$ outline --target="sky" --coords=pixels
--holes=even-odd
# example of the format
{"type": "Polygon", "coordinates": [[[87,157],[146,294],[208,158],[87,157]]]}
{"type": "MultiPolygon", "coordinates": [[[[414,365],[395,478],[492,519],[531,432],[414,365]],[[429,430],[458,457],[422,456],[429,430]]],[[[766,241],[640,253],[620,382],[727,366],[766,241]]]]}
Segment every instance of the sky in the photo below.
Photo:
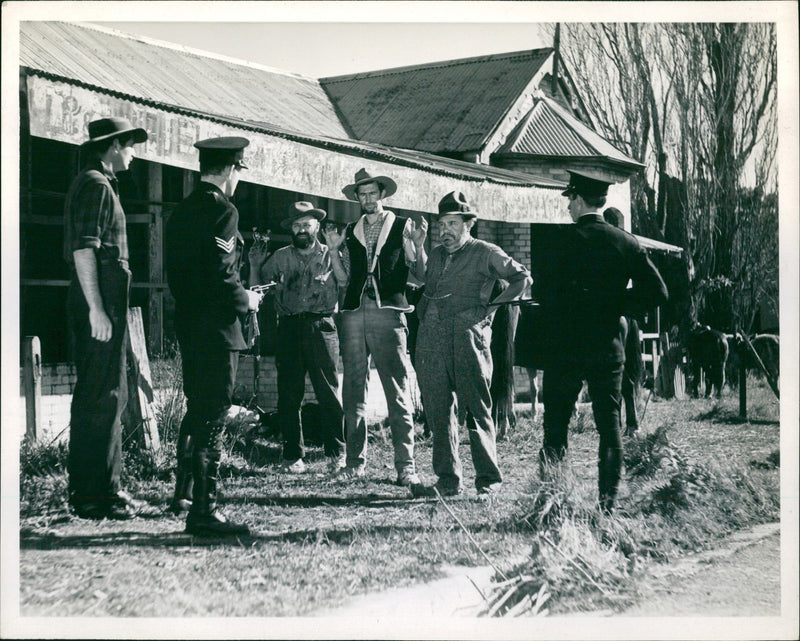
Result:
{"type": "Polygon", "coordinates": [[[479,23],[337,22],[94,22],[99,25],[249,61],[314,78],[497,53],[534,49],[552,44],[539,24],[530,22],[516,23],[479,23]]]}

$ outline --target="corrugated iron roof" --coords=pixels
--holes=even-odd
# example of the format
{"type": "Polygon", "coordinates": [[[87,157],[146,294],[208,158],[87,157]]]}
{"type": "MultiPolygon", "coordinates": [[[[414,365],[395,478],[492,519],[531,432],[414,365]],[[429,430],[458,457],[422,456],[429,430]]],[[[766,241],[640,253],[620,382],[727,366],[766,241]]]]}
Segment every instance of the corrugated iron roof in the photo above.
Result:
{"type": "Polygon", "coordinates": [[[554,50],[541,49],[477,57],[319,79],[320,83],[331,98],[356,138],[398,147],[417,149],[434,153],[453,153],[479,150],[554,50]]]}
{"type": "Polygon", "coordinates": [[[66,79],[166,105],[178,106],[207,113],[268,122],[277,126],[311,134],[347,138],[347,134],[330,101],[317,80],[208,54],[138,36],[133,36],[102,27],[58,22],[25,21],[20,24],[20,66],[66,79]]]}
{"type": "Polygon", "coordinates": [[[501,154],[520,154],[577,158],[604,158],[614,162],[636,167],[643,166],[639,162],[624,154],[553,100],[543,96],[536,99],[532,108],[496,153],[501,154]]]}

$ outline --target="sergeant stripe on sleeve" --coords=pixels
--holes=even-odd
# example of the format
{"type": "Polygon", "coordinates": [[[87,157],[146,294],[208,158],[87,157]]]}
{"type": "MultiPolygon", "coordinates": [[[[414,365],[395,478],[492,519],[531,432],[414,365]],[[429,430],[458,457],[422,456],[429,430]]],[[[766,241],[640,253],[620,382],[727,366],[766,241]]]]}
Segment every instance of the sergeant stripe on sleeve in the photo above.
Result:
{"type": "Polygon", "coordinates": [[[222,250],[228,253],[232,252],[235,246],[235,239],[236,238],[232,237],[227,241],[219,237],[215,237],[215,241],[218,247],[222,250]]]}

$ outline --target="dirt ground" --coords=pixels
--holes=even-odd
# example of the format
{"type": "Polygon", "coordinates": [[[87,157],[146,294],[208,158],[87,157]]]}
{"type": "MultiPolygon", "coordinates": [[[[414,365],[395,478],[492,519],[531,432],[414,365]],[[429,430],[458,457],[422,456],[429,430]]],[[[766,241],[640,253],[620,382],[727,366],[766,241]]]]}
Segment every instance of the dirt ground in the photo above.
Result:
{"type": "Polygon", "coordinates": [[[642,598],[637,605],[621,613],[622,616],[664,617],[668,616],[739,617],[773,617],[781,614],[781,562],[779,524],[768,524],[730,538],[714,550],[688,557],[675,564],[653,568],[641,582],[642,598]]]}
{"type": "MultiPolygon", "coordinates": [[[[409,500],[408,491],[393,484],[390,437],[376,430],[371,441],[369,479],[350,484],[333,483],[323,478],[324,458],[320,449],[311,449],[308,474],[293,478],[279,471],[280,445],[270,443],[251,452],[247,469],[227,468],[223,488],[225,510],[233,518],[247,522],[254,534],[244,541],[203,542],[183,534],[183,521],[163,514],[172,485],[167,481],[150,481],[128,489],[153,505],[153,515],[128,522],[91,522],[63,515],[20,519],[20,607],[22,616],[125,617],[197,617],[308,616],[346,606],[354,599],[392,588],[408,588],[441,579],[447,566],[474,567],[487,565],[451,517],[432,500],[409,500]]],[[[638,608],[624,612],[624,616],[662,614],[686,615],[694,611],[708,585],[736,591],[736,586],[763,581],[757,590],[761,601],[751,606],[767,617],[780,605],[780,567],[776,535],[758,544],[736,551],[724,561],[714,558],[677,572],[651,575],[638,608]]],[[[541,417],[530,428],[513,433],[498,448],[506,492],[495,500],[481,501],[475,495],[468,443],[463,435],[461,450],[468,492],[450,504],[485,553],[495,562],[521,555],[530,549],[529,536],[505,526],[517,500],[529,488],[541,440],[541,417]]],[[[680,437],[687,447],[700,451],[713,449],[717,455],[735,461],[765,460],[778,446],[780,429],[776,419],[741,424],[718,418],[713,401],[698,400],[682,407],[688,418],[680,437]]],[[[570,449],[576,476],[595,483],[597,438],[593,429],[574,435],[570,449]]],[[[652,429],[676,408],[668,402],[652,402],[644,429],[652,429]]],[[[417,461],[424,480],[432,483],[430,441],[418,443],[417,461]]],[[[733,612],[745,612],[744,605],[731,600],[733,612]]],[[[723,605],[732,597],[709,595],[723,605]]]]}
{"type": "MultiPolygon", "coordinates": [[[[617,613],[607,612],[595,613],[601,616],[640,617],[775,617],[781,614],[780,525],[773,523],[758,526],[730,537],[713,550],[689,556],[673,564],[655,566],[639,580],[640,600],[635,606],[617,613]]],[[[430,616],[438,612],[460,617],[474,616],[484,607],[477,588],[483,590],[494,573],[491,567],[469,569],[453,568],[450,576],[424,585],[374,594],[354,599],[341,608],[320,611],[321,615],[339,617],[357,616],[384,617],[397,612],[430,616]]]]}

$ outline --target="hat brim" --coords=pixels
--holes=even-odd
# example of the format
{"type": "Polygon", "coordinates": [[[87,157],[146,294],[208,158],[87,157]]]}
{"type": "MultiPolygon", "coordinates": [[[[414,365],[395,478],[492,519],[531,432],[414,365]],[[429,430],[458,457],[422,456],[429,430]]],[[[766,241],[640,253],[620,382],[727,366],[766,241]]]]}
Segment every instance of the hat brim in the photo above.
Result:
{"type": "Polygon", "coordinates": [[[465,219],[475,219],[478,217],[478,213],[473,211],[468,212],[456,211],[450,211],[448,212],[442,212],[434,213],[433,215],[440,218],[443,216],[452,215],[458,215],[465,219]]]}
{"type": "Polygon", "coordinates": [[[131,133],[133,133],[134,144],[139,144],[145,142],[148,138],[147,132],[142,128],[137,128],[131,127],[131,128],[111,133],[101,136],[93,138],[85,142],[80,146],[85,147],[89,147],[106,140],[116,137],[123,137],[131,133]]]}
{"type": "Polygon", "coordinates": [[[348,185],[343,188],[342,191],[349,200],[358,201],[356,190],[358,186],[374,182],[380,184],[385,192],[384,198],[387,198],[396,193],[397,186],[394,180],[386,176],[374,176],[348,185]]]}
{"type": "Polygon", "coordinates": [[[318,209],[312,209],[300,214],[294,214],[280,222],[282,229],[290,229],[294,221],[304,217],[311,216],[320,222],[326,218],[327,214],[324,210],[318,209]]]}

